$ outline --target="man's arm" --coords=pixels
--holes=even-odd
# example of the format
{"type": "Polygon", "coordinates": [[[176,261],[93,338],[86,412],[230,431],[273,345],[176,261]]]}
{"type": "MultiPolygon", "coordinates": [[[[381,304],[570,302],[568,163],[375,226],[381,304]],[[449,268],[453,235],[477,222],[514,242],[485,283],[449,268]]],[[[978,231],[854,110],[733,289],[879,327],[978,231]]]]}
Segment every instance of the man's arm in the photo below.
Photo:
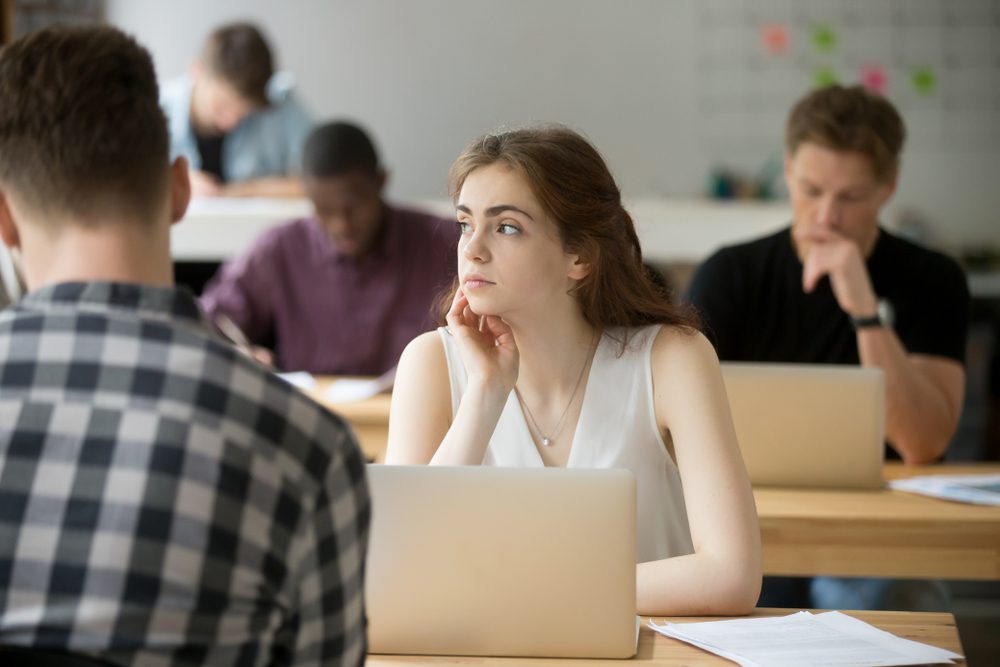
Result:
{"type": "MultiPolygon", "coordinates": [[[[931,462],[941,457],[957,427],[964,395],[965,371],[959,362],[940,356],[909,353],[894,331],[888,326],[857,328],[857,343],[861,365],[881,368],[885,374],[886,394],[886,439],[908,465],[931,462]]],[[[862,254],[856,243],[832,231],[811,230],[809,234],[810,250],[804,262],[803,289],[810,293],[823,275],[829,276],[835,296],[842,310],[854,319],[872,317],[877,311],[878,303],[862,254]]]]}
{"type": "MultiPolygon", "coordinates": [[[[209,319],[216,324],[220,315],[226,315],[254,347],[273,344],[276,329],[274,304],[272,299],[273,291],[281,287],[277,283],[275,231],[263,235],[246,253],[223,264],[206,286],[200,298],[200,304],[209,319]]],[[[251,356],[264,361],[252,351],[251,356]]],[[[235,336],[226,334],[230,339],[235,336]]]]}
{"type": "Polygon", "coordinates": [[[958,424],[964,399],[965,369],[956,361],[939,356],[908,354],[895,332],[886,326],[858,329],[857,337],[859,354],[862,365],[879,367],[884,371],[886,394],[886,438],[907,465],[931,462],[943,456],[958,424]]]}

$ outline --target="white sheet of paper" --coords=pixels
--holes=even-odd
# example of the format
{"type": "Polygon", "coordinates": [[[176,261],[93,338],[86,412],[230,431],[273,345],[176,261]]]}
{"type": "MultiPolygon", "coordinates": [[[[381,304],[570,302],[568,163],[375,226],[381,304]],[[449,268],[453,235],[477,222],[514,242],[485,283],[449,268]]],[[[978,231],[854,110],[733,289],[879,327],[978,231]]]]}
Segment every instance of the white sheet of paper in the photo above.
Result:
{"type": "Polygon", "coordinates": [[[315,377],[307,372],[301,371],[299,372],[279,373],[278,376],[294,386],[303,389],[311,389],[316,385],[315,377]]]}
{"type": "Polygon", "coordinates": [[[1000,506],[1000,475],[930,475],[890,481],[889,486],[894,489],[960,502],[985,505],[1000,506]]]}
{"type": "Polygon", "coordinates": [[[923,664],[950,664],[961,656],[946,650],[897,637],[839,612],[831,612],[815,615],[808,612],[799,612],[788,616],[660,625],[650,621],[650,627],[660,633],[689,643],[736,662],[744,667],[884,667],[923,664]]]}
{"type": "Polygon", "coordinates": [[[333,402],[348,402],[364,400],[378,394],[385,388],[378,378],[372,379],[339,379],[331,383],[326,392],[326,398],[333,402]]]}

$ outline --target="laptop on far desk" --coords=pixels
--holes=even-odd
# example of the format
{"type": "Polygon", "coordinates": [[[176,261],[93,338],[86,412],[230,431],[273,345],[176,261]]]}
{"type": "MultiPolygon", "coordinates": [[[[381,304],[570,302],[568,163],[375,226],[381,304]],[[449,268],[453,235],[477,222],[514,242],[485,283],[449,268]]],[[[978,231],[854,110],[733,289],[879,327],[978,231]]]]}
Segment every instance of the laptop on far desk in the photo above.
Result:
{"type": "Polygon", "coordinates": [[[843,488],[878,488],[884,485],[882,474],[884,454],[884,379],[881,369],[846,366],[726,362],[721,365],[739,445],[753,485],[843,488]]]}
{"type": "Polygon", "coordinates": [[[369,464],[368,473],[373,512],[366,573],[369,649],[370,653],[546,657],[628,658],[635,654],[638,631],[635,591],[635,546],[636,492],[633,474],[620,470],[529,468],[394,466],[369,464]]]}

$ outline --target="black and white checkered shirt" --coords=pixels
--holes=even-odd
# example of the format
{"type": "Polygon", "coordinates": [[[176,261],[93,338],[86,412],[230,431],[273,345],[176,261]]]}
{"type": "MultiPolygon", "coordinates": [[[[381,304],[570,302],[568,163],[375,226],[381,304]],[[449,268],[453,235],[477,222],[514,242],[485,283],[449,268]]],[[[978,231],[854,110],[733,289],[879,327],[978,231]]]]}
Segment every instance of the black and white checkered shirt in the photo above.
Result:
{"type": "Polygon", "coordinates": [[[0,643],[52,647],[92,654],[115,663],[141,665],[350,665],[363,663],[366,648],[363,579],[370,510],[362,455],[345,423],[210,334],[190,293],[174,289],[111,283],[67,283],[40,289],[0,314],[0,643]]]}

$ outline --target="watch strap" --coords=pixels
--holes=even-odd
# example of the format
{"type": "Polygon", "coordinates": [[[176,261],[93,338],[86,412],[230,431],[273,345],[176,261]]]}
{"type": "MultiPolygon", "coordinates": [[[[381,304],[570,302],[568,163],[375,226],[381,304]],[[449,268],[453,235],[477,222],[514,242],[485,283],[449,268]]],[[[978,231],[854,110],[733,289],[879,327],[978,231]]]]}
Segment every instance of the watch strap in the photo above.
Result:
{"type": "Polygon", "coordinates": [[[852,325],[857,329],[880,327],[885,326],[879,314],[874,314],[876,315],[861,317],[851,317],[852,325]]]}

